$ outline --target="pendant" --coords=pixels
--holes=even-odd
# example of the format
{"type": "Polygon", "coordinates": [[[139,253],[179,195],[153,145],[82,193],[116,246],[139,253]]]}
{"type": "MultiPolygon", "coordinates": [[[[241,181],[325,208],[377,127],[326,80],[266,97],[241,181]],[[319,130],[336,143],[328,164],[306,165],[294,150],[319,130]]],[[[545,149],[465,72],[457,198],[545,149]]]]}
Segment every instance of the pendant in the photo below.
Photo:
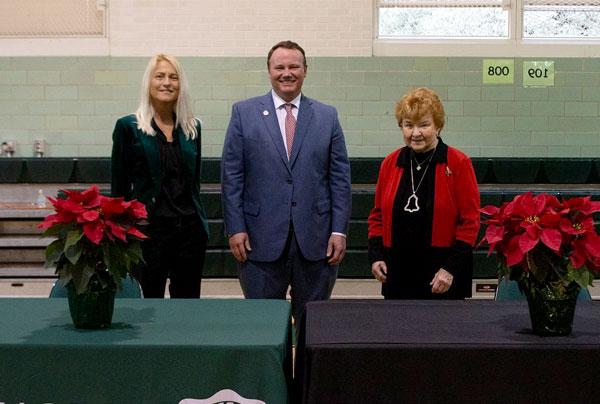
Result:
{"type": "Polygon", "coordinates": [[[419,171],[421,170],[421,166],[419,165],[418,164],[416,168],[418,172],[419,171]]]}
{"type": "Polygon", "coordinates": [[[411,213],[416,212],[420,210],[420,208],[418,204],[418,198],[414,192],[408,199],[406,204],[404,208],[404,211],[411,213]]]}

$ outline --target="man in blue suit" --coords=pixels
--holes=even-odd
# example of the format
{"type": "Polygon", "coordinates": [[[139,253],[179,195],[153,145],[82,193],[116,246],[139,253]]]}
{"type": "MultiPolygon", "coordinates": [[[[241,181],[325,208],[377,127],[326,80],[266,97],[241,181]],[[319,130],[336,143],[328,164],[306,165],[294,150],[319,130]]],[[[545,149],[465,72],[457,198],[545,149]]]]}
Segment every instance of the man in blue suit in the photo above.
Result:
{"type": "Polygon", "coordinates": [[[239,279],[246,298],[285,299],[288,286],[291,285],[292,307],[294,317],[299,320],[307,302],[329,298],[337,276],[338,265],[344,257],[351,205],[350,168],[343,133],[334,107],[326,105],[302,95],[301,91],[307,68],[304,49],[292,41],[283,41],[273,46],[268,55],[267,63],[272,89],[269,93],[234,104],[222,154],[222,194],[225,228],[231,250],[238,263],[239,279]]]}

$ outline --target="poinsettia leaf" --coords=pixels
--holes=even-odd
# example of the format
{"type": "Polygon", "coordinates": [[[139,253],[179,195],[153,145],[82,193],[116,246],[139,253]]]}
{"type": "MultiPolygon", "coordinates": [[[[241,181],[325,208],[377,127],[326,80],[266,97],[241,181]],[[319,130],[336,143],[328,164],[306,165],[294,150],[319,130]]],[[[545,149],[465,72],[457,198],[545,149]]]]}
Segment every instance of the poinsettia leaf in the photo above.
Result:
{"type": "Polygon", "coordinates": [[[594,278],[590,271],[589,271],[584,267],[577,269],[573,268],[569,263],[568,270],[568,279],[577,283],[583,288],[587,288],[589,286],[593,286],[593,280],[594,278]]]}
{"type": "Polygon", "coordinates": [[[110,248],[109,244],[106,244],[106,243],[101,245],[102,251],[102,260],[104,264],[109,270],[110,272],[111,265],[110,248]]]}
{"type": "Polygon", "coordinates": [[[542,229],[540,235],[540,239],[542,242],[544,244],[552,250],[555,251],[559,251],[561,244],[562,240],[562,236],[560,231],[555,229],[542,229]]]}
{"type": "Polygon", "coordinates": [[[102,201],[101,206],[102,210],[104,213],[105,217],[110,217],[115,215],[119,215],[124,213],[129,203],[123,201],[122,197],[118,198],[106,198],[102,201]]]}
{"type": "Polygon", "coordinates": [[[99,245],[103,238],[104,232],[104,225],[102,221],[97,221],[83,224],[83,231],[86,237],[94,244],[99,245]]]}
{"type": "Polygon", "coordinates": [[[140,239],[146,239],[149,237],[147,236],[136,228],[135,227],[131,227],[127,229],[127,234],[129,234],[140,239]]]}
{"type": "Polygon", "coordinates": [[[129,202],[127,211],[129,216],[134,219],[143,219],[147,218],[147,213],[146,208],[144,204],[136,200],[129,201],[129,202]]]}
{"type": "Polygon", "coordinates": [[[143,252],[141,247],[141,243],[139,241],[135,240],[130,243],[128,249],[128,253],[132,258],[132,263],[135,264],[142,262],[143,262],[143,252]]]}
{"type": "Polygon", "coordinates": [[[78,222],[92,222],[99,219],[100,215],[100,212],[96,210],[90,210],[84,212],[80,215],[78,217],[78,222]]]}
{"type": "Polygon", "coordinates": [[[74,284],[77,294],[80,294],[86,291],[87,289],[90,278],[94,275],[95,268],[89,265],[85,265],[78,270],[72,272],[72,280],[74,284]]]}
{"type": "Polygon", "coordinates": [[[547,204],[547,200],[546,196],[548,196],[549,195],[540,194],[536,196],[535,195],[532,199],[533,201],[533,205],[529,204],[528,207],[534,211],[529,210],[531,213],[537,216],[539,216],[545,209],[547,204]]]}
{"type": "Polygon", "coordinates": [[[541,215],[540,220],[540,225],[544,228],[555,228],[559,226],[561,219],[561,215],[556,212],[553,210],[547,210],[541,215]]]}
{"type": "Polygon", "coordinates": [[[81,240],[82,236],[83,233],[79,229],[75,229],[68,232],[65,242],[65,248],[68,248],[77,243],[81,240]]]}
{"type": "Polygon", "coordinates": [[[486,230],[485,237],[486,241],[490,244],[494,244],[499,242],[502,241],[504,236],[505,230],[504,226],[489,225],[486,230]]]}
{"type": "Polygon", "coordinates": [[[497,214],[500,210],[497,206],[492,205],[488,205],[480,209],[480,212],[488,216],[493,216],[497,214]]]}
{"type": "Polygon", "coordinates": [[[56,273],[57,273],[59,277],[58,281],[61,286],[65,287],[72,279],[72,275],[64,266],[63,268],[57,269],[56,273]]]}
{"type": "Polygon", "coordinates": [[[58,235],[60,231],[59,226],[54,226],[50,228],[49,228],[42,232],[41,236],[44,237],[51,237],[58,236],[58,235]]]}
{"type": "Polygon", "coordinates": [[[573,242],[571,246],[572,250],[571,254],[569,256],[570,264],[573,268],[577,269],[581,267],[585,264],[586,258],[585,247],[581,239],[578,239],[573,242]]]}
{"type": "Polygon", "coordinates": [[[64,243],[65,243],[63,239],[56,239],[47,246],[45,252],[45,266],[47,267],[55,265],[59,260],[64,250],[64,243]]]}
{"type": "Polygon", "coordinates": [[[78,261],[83,251],[82,245],[78,242],[81,240],[82,235],[81,231],[77,230],[73,230],[68,233],[65,243],[64,250],[65,257],[73,264],[77,264],[78,261]]]}
{"type": "Polygon", "coordinates": [[[110,231],[106,234],[110,236],[112,236],[111,235],[119,239],[124,242],[127,242],[126,238],[127,230],[124,226],[120,225],[117,223],[107,220],[105,222],[106,228],[110,231]]]}
{"type": "Polygon", "coordinates": [[[83,251],[83,248],[78,244],[75,245],[65,249],[64,254],[67,259],[73,264],[77,264],[80,258],[83,251]]]}
{"type": "Polygon", "coordinates": [[[519,247],[519,235],[509,240],[507,247],[504,253],[506,257],[507,261],[507,266],[511,267],[515,265],[519,264],[523,261],[524,254],[523,250],[519,247]]]}
{"type": "Polygon", "coordinates": [[[584,239],[584,244],[587,251],[590,255],[596,257],[600,257],[600,236],[594,233],[588,233],[584,239]]]}
{"type": "Polygon", "coordinates": [[[526,253],[531,250],[538,244],[539,240],[538,238],[532,238],[529,232],[525,232],[527,233],[524,233],[518,237],[519,245],[520,248],[523,253],[526,253]]]}
{"type": "Polygon", "coordinates": [[[125,262],[126,258],[124,252],[119,243],[108,243],[107,246],[108,257],[107,264],[110,272],[117,275],[121,278],[125,277],[128,271],[125,262]]]}

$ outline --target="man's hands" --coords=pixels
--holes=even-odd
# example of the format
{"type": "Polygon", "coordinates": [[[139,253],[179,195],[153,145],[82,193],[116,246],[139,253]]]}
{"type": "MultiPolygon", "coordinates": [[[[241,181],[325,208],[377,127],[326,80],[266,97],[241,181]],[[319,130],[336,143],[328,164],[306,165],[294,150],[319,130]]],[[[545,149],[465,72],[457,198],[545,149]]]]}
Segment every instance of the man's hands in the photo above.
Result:
{"type": "Polygon", "coordinates": [[[332,265],[336,265],[340,263],[345,256],[346,248],[346,239],[344,236],[337,234],[332,234],[329,239],[327,249],[328,264],[332,265]]]}
{"type": "MultiPolygon", "coordinates": [[[[248,233],[244,232],[240,232],[229,237],[229,247],[234,257],[238,262],[242,263],[247,260],[247,252],[252,251],[249,239],[248,233]]],[[[340,235],[332,234],[329,239],[327,249],[328,264],[335,265],[340,263],[344,257],[346,249],[346,238],[340,235]]]]}
{"type": "Polygon", "coordinates": [[[229,237],[229,245],[232,253],[237,261],[241,263],[245,262],[247,259],[247,252],[252,250],[250,244],[249,238],[247,232],[241,232],[233,235],[229,237]]]}

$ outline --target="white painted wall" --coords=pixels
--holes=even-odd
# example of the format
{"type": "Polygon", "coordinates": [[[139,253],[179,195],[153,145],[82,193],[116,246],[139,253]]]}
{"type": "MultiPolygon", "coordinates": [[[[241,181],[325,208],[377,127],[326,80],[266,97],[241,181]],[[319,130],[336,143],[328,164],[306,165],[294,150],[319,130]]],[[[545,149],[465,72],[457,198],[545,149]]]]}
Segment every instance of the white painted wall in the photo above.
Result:
{"type": "Polygon", "coordinates": [[[181,56],[263,56],[272,45],[280,40],[291,39],[301,44],[310,56],[371,56],[373,43],[373,3],[369,0],[300,0],[293,2],[276,2],[272,0],[106,0],[107,10],[107,38],[0,38],[0,56],[73,56],[77,55],[148,56],[160,52],[170,53],[181,56]]]}

